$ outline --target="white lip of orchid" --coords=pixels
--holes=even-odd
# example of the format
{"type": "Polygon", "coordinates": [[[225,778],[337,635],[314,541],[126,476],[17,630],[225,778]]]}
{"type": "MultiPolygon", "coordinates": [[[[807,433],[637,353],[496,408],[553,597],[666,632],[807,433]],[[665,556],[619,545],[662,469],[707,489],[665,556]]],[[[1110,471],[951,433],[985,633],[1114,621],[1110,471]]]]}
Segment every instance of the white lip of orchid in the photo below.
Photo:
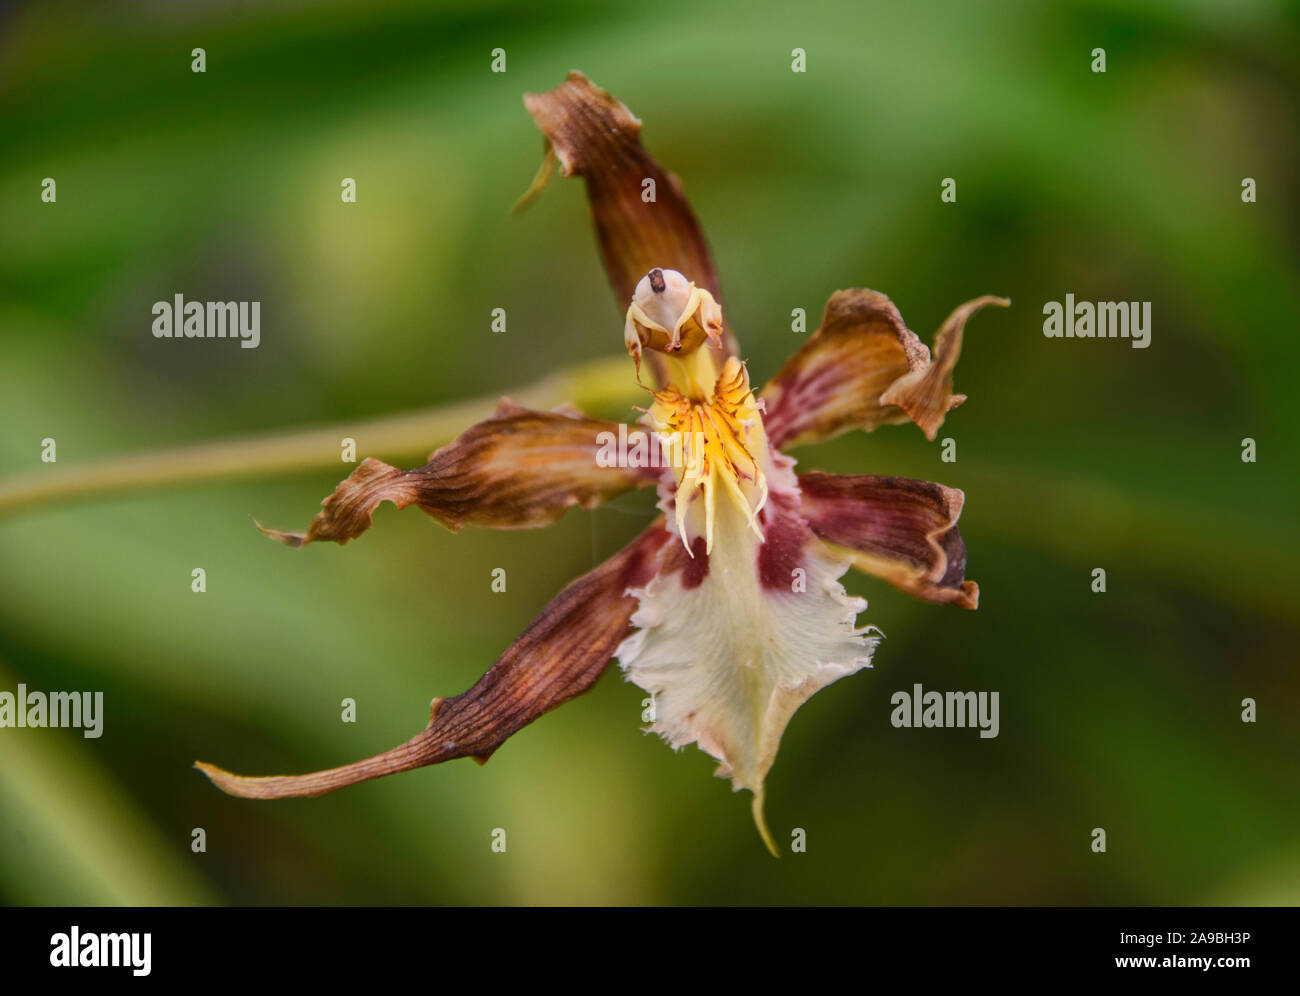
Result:
{"type": "Polygon", "coordinates": [[[693,742],[719,762],[718,775],[731,779],[734,789],[752,791],[751,814],[762,840],[774,855],[778,850],[764,818],[764,782],[775,758],[784,729],[797,708],[823,686],[869,666],[882,634],[873,626],[857,627],[856,617],[867,608],[865,600],[847,595],[838,580],[848,565],[825,550],[810,549],[801,563],[808,573],[805,593],[762,589],[754,564],[760,544],[731,512],[719,523],[724,540],[701,585],[687,589],[678,575],[663,576],[632,592],[640,604],[631,621],[635,629],[614,652],[628,679],[650,694],[656,706],[650,732],[659,733],[675,750],[693,742]]]}

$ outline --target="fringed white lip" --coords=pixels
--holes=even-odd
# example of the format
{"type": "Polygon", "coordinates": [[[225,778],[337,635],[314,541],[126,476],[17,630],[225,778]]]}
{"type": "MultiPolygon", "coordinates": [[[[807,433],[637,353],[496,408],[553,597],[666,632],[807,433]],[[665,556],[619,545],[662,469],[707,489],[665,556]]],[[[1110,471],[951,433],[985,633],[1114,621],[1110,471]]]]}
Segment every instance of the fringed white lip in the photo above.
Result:
{"type": "Polygon", "coordinates": [[[792,714],[817,691],[841,677],[867,667],[881,636],[873,627],[857,628],[857,615],[868,607],[864,599],[848,596],[838,579],[850,565],[832,556],[797,515],[795,502],[777,501],[761,517],[766,538],[756,536],[739,506],[725,502],[717,511],[715,545],[702,580],[695,571],[663,572],[645,587],[631,590],[640,603],[630,622],[637,629],[614,651],[627,678],[654,697],[654,722],[649,728],[675,749],[693,743],[719,761],[718,776],[731,778],[735,790],[747,789],[754,793],[753,816],[768,849],[778,853],[763,814],[763,785],[792,714]],[[788,544],[781,566],[791,575],[775,586],[770,568],[763,574],[759,560],[768,542],[788,544]]]}

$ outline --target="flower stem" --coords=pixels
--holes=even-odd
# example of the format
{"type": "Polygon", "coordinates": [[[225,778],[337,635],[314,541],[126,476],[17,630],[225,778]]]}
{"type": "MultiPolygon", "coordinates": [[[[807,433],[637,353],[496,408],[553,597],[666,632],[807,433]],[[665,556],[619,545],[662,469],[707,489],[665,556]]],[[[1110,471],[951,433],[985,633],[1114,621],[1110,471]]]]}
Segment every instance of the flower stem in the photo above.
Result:
{"type": "MultiPolygon", "coordinates": [[[[0,519],[56,502],[212,482],[255,478],[339,467],[341,439],[355,438],[359,452],[397,456],[430,452],[489,415],[501,396],[496,393],[409,412],[246,438],[125,454],[87,463],[32,471],[0,479],[0,519]]],[[[547,408],[569,401],[582,408],[597,409],[636,399],[636,393],[625,356],[587,362],[551,374],[530,385],[506,393],[523,406],[547,408]]]]}

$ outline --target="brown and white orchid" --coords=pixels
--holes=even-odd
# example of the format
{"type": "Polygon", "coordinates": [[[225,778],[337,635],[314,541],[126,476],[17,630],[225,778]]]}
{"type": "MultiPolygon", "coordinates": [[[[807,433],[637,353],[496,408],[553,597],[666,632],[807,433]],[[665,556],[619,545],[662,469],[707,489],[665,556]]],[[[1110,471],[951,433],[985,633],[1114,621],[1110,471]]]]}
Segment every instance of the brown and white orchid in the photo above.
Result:
{"type": "Polygon", "coordinates": [[[640,123],[621,103],[576,72],[552,92],[524,97],[546,140],[546,160],[525,201],[540,191],[556,169],[585,180],[604,262],[625,318],[624,337],[640,378],[643,357],[656,384],[639,424],[677,458],[634,467],[598,458],[603,441],[620,426],[572,410],[534,411],[503,400],[495,413],[409,471],[368,458],[328,497],[305,534],[263,530],[289,546],[359,537],[382,501],[418,506],[446,526],[533,527],[552,523],[574,504],[589,508],[630,489],[657,486],[661,516],[627,547],[562,591],[472,688],[457,696],[433,699],[428,728],[392,750],[354,764],[299,776],[239,777],[202,762],[197,765],[228,794],[261,799],[317,795],[372,778],[466,756],[483,762],[514,732],[593,685],[612,658],[654,701],[654,730],[675,748],[694,743],[719,761],[718,774],[753,793],[753,816],[765,844],[777,853],[763,815],[763,784],[792,713],[819,689],[870,664],[880,633],[856,622],[867,602],[847,595],[839,579],[851,565],[929,602],[976,608],[979,588],[964,578],[966,551],[956,525],[965,495],[943,485],[884,476],[796,473],[785,448],[912,419],[932,441],[947,413],[966,398],[952,393],[952,373],[970,314],[1003,298],[981,297],[957,308],[935,336],[933,353],[908,329],[889,298],[870,290],[839,291],[830,298],[820,327],[756,396],[719,302],[721,295],[705,241],[676,178],[659,167],[639,143],[640,123]],[[645,180],[655,181],[656,199],[642,199],[645,180]]]}

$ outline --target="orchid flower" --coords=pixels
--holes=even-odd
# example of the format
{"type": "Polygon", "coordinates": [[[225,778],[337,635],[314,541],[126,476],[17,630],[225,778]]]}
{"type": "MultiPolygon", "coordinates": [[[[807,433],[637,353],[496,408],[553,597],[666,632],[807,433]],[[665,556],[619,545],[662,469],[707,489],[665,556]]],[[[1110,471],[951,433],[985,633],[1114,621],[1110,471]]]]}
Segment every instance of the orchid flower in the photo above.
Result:
{"type": "Polygon", "coordinates": [[[655,382],[638,425],[675,456],[666,462],[599,460],[600,447],[620,426],[570,408],[537,412],[503,399],[495,413],[409,471],[367,458],[327,499],[306,532],[262,531],[292,547],[326,539],[342,544],[368,530],[378,504],[416,505],[447,527],[533,528],[554,522],[575,504],[588,509],[631,489],[655,486],[662,515],[624,549],[561,591],[473,687],[457,696],[432,700],[428,728],[394,749],[350,765],[299,776],[244,777],[198,762],[216,786],[233,795],[264,799],[317,795],[381,776],[468,756],[484,762],[512,733],[592,686],[612,659],[654,702],[653,730],[675,749],[693,743],[719,761],[718,773],[752,794],[753,819],[766,846],[777,853],[764,816],[764,782],[792,713],[819,689],[869,665],[882,634],[857,622],[867,602],[847,595],[839,579],[851,565],[925,601],[976,609],[979,587],[965,578],[966,551],[957,526],[965,495],[942,485],[887,476],[798,473],[784,449],[911,419],[931,441],[948,412],[966,398],[952,393],[952,374],[969,316],[1002,298],[982,297],[957,307],[937,333],[932,353],[908,327],[887,296],[867,289],[837,291],[829,300],[820,327],[757,395],[722,310],[717,278],[702,234],[675,176],[664,172],[641,146],[638,121],[619,101],[576,72],[548,94],[526,94],[525,105],[546,137],[545,160],[525,204],[556,172],[585,179],[603,259],[624,317],[624,339],[639,382],[644,359],[655,382]],[[655,181],[656,198],[642,199],[646,180],[655,181]]]}

